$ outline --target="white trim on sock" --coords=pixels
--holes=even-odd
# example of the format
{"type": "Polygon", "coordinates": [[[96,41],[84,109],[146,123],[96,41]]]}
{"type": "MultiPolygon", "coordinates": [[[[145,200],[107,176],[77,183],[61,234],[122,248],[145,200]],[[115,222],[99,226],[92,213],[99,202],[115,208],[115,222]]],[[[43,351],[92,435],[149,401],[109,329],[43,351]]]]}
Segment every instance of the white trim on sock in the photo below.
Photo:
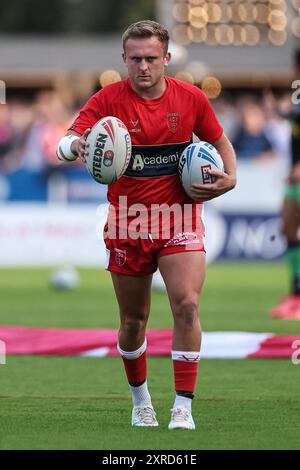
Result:
{"type": "Polygon", "coordinates": [[[199,362],[200,360],[200,351],[172,351],[172,359],[177,361],[190,362],[199,362]]]}
{"type": "Polygon", "coordinates": [[[117,349],[121,356],[122,356],[129,360],[133,360],[138,358],[139,357],[146,351],[147,345],[147,340],[146,337],[142,345],[137,350],[133,351],[125,351],[120,348],[119,343],[117,345],[117,349]]]}

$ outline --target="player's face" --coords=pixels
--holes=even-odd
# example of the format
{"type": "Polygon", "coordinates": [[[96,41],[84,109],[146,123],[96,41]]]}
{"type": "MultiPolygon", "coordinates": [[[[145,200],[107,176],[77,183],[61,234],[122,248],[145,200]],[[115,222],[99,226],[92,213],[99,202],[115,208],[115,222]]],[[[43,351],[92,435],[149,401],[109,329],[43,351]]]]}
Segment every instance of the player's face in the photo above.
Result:
{"type": "Polygon", "coordinates": [[[124,62],[128,70],[128,74],[134,89],[139,93],[144,94],[142,93],[158,90],[164,83],[164,66],[167,65],[170,59],[170,54],[164,52],[163,45],[157,37],[153,36],[148,38],[130,38],[126,41],[123,56],[124,62]]]}

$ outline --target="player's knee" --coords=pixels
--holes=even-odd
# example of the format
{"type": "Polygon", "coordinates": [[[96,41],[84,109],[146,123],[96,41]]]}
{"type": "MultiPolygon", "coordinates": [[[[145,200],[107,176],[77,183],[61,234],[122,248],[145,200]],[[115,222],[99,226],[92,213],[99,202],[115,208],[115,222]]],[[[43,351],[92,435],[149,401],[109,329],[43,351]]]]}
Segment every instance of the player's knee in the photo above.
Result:
{"type": "Polygon", "coordinates": [[[197,302],[191,301],[184,301],[179,303],[174,313],[174,319],[177,324],[186,329],[193,329],[197,325],[199,320],[198,317],[198,306],[197,302]]]}
{"type": "Polygon", "coordinates": [[[145,329],[146,325],[146,321],[145,319],[137,318],[127,318],[123,320],[121,324],[121,328],[122,332],[131,337],[135,337],[140,334],[139,333],[145,329]]]}

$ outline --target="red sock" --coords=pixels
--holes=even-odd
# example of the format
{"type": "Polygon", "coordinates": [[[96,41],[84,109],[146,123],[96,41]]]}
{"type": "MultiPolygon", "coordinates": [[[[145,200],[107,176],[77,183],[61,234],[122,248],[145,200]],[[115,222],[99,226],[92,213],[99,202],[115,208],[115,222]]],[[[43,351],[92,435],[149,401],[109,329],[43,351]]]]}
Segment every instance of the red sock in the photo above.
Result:
{"type": "Polygon", "coordinates": [[[147,371],[146,352],[142,353],[138,358],[134,359],[127,359],[126,357],[122,356],[123,361],[128,381],[130,384],[135,383],[141,383],[145,381],[147,376],[147,371]]]}
{"type": "Polygon", "coordinates": [[[196,384],[198,369],[198,362],[188,362],[173,360],[174,377],[175,385],[175,391],[185,391],[193,393],[195,388],[196,384]]]}
{"type": "Polygon", "coordinates": [[[198,364],[200,357],[199,352],[195,351],[190,352],[184,351],[174,351],[173,349],[172,354],[174,373],[175,388],[176,392],[181,391],[189,392],[193,394],[196,384],[198,369],[198,364]]]}

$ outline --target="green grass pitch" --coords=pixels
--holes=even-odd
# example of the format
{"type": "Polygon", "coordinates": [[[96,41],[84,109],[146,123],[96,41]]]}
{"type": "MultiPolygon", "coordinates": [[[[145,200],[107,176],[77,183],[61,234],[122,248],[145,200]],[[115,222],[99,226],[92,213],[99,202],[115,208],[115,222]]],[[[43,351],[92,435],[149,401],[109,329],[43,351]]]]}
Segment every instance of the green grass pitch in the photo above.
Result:
{"type": "MultiPolygon", "coordinates": [[[[300,407],[299,384],[300,366],[293,365],[290,360],[204,360],[200,362],[198,383],[193,408],[193,415],[197,425],[196,431],[168,431],[167,426],[174,393],[171,360],[167,358],[149,358],[149,384],[160,427],[147,429],[130,427],[131,401],[120,358],[46,357],[8,356],[6,365],[0,365],[0,449],[160,449],[164,450],[211,449],[300,449],[299,418],[300,407]]],[[[48,327],[118,327],[118,312],[109,275],[101,270],[80,270],[81,286],[73,292],[55,292],[47,285],[50,269],[1,269],[0,274],[0,324],[48,327]]],[[[239,331],[272,332],[280,334],[300,334],[300,322],[286,322],[269,319],[268,310],[288,291],[286,267],[280,264],[217,264],[209,266],[201,303],[201,320],[204,331],[239,331]]],[[[164,294],[154,293],[149,328],[169,328],[172,324],[167,298],[164,294]]]]}

